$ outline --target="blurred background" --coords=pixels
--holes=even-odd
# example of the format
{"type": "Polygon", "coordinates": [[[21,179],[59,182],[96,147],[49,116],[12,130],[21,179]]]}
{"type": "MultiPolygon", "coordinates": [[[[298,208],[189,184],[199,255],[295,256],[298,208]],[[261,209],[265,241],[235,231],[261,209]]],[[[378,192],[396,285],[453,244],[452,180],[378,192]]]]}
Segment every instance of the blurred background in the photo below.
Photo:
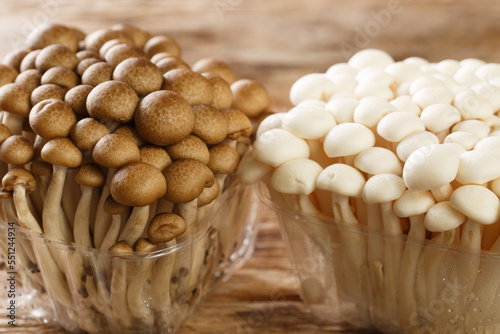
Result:
{"type": "MultiPolygon", "coordinates": [[[[491,62],[500,62],[500,2],[493,0],[387,0],[382,1],[360,0],[290,0],[286,1],[268,0],[119,0],[0,0],[0,59],[9,51],[22,45],[27,35],[38,25],[49,22],[64,23],[75,26],[86,32],[120,23],[134,24],[155,34],[166,34],[175,38],[182,48],[184,59],[191,65],[198,59],[210,56],[226,61],[234,68],[239,77],[259,80],[269,90],[275,111],[286,111],[291,105],[288,99],[288,91],[295,80],[308,73],[326,71],[332,64],[346,61],[356,51],[367,48],[382,48],[398,60],[411,56],[419,56],[435,62],[445,59],[479,58],[491,62]]],[[[312,333],[335,332],[338,328],[316,321],[301,304],[292,272],[274,217],[269,213],[264,215],[254,257],[225,286],[220,286],[197,310],[182,329],[180,333],[312,333]]]]}

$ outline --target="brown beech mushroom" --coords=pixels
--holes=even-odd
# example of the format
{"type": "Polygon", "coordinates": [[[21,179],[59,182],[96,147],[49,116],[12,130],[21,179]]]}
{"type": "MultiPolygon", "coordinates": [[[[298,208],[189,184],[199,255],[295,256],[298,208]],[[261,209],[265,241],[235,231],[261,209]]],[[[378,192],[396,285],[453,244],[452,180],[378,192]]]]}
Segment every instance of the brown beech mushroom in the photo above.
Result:
{"type": "Polygon", "coordinates": [[[105,59],[105,56],[108,51],[113,47],[120,44],[127,45],[131,45],[126,43],[118,39],[112,39],[103,44],[99,50],[99,56],[101,59],[105,59]]]}
{"type": "Polygon", "coordinates": [[[14,135],[5,139],[0,145],[0,159],[6,163],[12,165],[17,165],[21,166],[26,164],[30,162],[34,157],[35,153],[32,145],[27,138],[20,135],[14,135]]]}
{"type": "Polygon", "coordinates": [[[249,119],[244,113],[237,109],[232,107],[230,108],[224,109],[220,111],[225,117],[227,122],[227,136],[231,139],[236,140],[240,138],[240,136],[249,137],[252,133],[252,125],[249,119]]]}
{"type": "MultiPolygon", "coordinates": [[[[52,165],[46,162],[39,157],[32,160],[30,166],[30,170],[37,180],[38,185],[37,189],[39,192],[43,202],[45,199],[46,194],[52,173],[53,170],[52,165]]],[[[42,206],[43,208],[43,203],[42,206]]]]}
{"type": "Polygon", "coordinates": [[[250,117],[254,117],[268,110],[270,106],[270,98],[266,89],[256,81],[247,79],[241,79],[231,84],[231,88],[233,95],[233,101],[232,106],[240,110],[248,116],[250,117]]]}
{"type": "Polygon", "coordinates": [[[217,199],[220,194],[221,190],[219,183],[220,182],[214,182],[214,184],[210,187],[208,187],[204,188],[200,195],[199,195],[197,199],[197,203],[198,207],[202,207],[207,205],[211,203],[216,199],[217,199]]]}
{"type": "Polygon", "coordinates": [[[142,138],[137,131],[136,127],[130,124],[123,124],[113,131],[113,133],[118,134],[120,134],[128,137],[139,147],[141,147],[147,144],[147,141],[142,138]]]}
{"type": "Polygon", "coordinates": [[[18,72],[20,72],[20,65],[25,56],[31,51],[31,49],[21,48],[20,49],[16,49],[6,54],[2,61],[2,63],[13,68],[18,72]]]}
{"type": "Polygon", "coordinates": [[[92,204],[92,196],[94,189],[102,186],[105,180],[105,176],[103,171],[98,165],[91,163],[85,163],[80,166],[74,177],[75,182],[82,186],[82,192],[80,200],[76,209],[73,230],[74,240],[76,244],[85,246],[91,248],[93,245],[90,234],[90,218],[92,210],[91,206],[92,204]]]}
{"type": "Polygon", "coordinates": [[[45,84],[40,86],[39,86],[32,91],[31,96],[31,103],[33,106],[42,101],[50,99],[63,100],[66,93],[66,89],[58,85],[52,84],[45,84]]]}
{"type": "Polygon", "coordinates": [[[222,142],[227,136],[227,123],[226,119],[222,113],[216,109],[207,105],[196,105],[192,108],[195,114],[195,124],[192,133],[201,138],[206,144],[211,145],[222,142]]]}
{"type": "Polygon", "coordinates": [[[65,67],[59,66],[51,68],[44,73],[41,78],[41,84],[55,84],[63,87],[67,89],[70,89],[74,87],[79,84],[79,79],[76,73],[65,67]]]}
{"type": "Polygon", "coordinates": [[[109,131],[106,126],[93,118],[89,117],[81,120],[76,123],[71,130],[70,135],[71,138],[77,147],[85,151],[92,150],[98,141],[105,136],[109,134],[109,131]]]}
{"type": "Polygon", "coordinates": [[[0,110],[5,111],[2,121],[11,131],[14,134],[21,134],[23,126],[23,119],[29,114],[31,106],[30,101],[31,92],[23,86],[15,83],[11,83],[0,87],[0,110]]]}
{"type": "Polygon", "coordinates": [[[158,67],[146,59],[140,58],[130,58],[121,62],[115,69],[113,73],[113,79],[121,81],[127,84],[133,88],[139,96],[144,96],[161,89],[163,81],[162,73],[158,67]]]}
{"type": "Polygon", "coordinates": [[[147,224],[149,215],[149,205],[165,195],[167,188],[166,180],[161,171],[148,163],[136,162],[124,166],[118,170],[112,178],[110,188],[111,194],[116,201],[121,204],[135,207],[120,234],[119,240],[124,240],[133,244],[141,237],[147,224]]]}
{"type": "Polygon", "coordinates": [[[186,203],[196,199],[205,187],[211,187],[215,181],[213,173],[206,165],[199,161],[191,159],[184,159],[182,160],[176,160],[163,171],[167,184],[167,191],[165,197],[167,200],[173,203],[186,203]]]}
{"type": "Polygon", "coordinates": [[[175,93],[168,91],[159,91],[150,94],[141,100],[138,105],[135,114],[135,123],[137,131],[141,137],[154,144],[160,146],[164,146],[174,144],[180,141],[190,134],[193,129],[195,122],[195,116],[192,107],[183,99],[175,93]]]}
{"type": "Polygon", "coordinates": [[[77,29],[59,24],[52,23],[39,26],[30,33],[27,39],[28,46],[32,49],[41,49],[54,44],[62,45],[74,52],[78,51],[79,47],[79,41],[83,39],[83,34],[77,29]]]}
{"type": "Polygon", "coordinates": [[[192,70],[199,73],[203,73],[205,72],[215,74],[222,78],[230,85],[237,80],[237,76],[231,67],[225,63],[221,61],[217,60],[213,58],[204,58],[199,60],[193,65],[192,70]]]}
{"type": "Polygon", "coordinates": [[[111,30],[121,32],[132,39],[134,45],[137,47],[142,49],[146,43],[152,36],[150,33],[139,28],[128,24],[118,24],[111,27],[111,30]]]}
{"type": "Polygon", "coordinates": [[[10,66],[4,64],[0,64],[0,87],[10,83],[13,83],[18,75],[18,71],[13,68],[10,66]]]}
{"type": "Polygon", "coordinates": [[[23,86],[31,92],[41,84],[41,80],[42,74],[43,73],[38,70],[34,69],[30,69],[20,73],[15,79],[15,83],[19,84],[23,86]]]}
{"type": "Polygon", "coordinates": [[[82,154],[70,139],[58,137],[50,140],[44,145],[41,152],[41,156],[43,160],[53,165],[53,174],[46,194],[43,211],[43,226],[44,232],[47,236],[59,238],[60,240],[73,241],[73,236],[66,222],[61,218],[65,216],[60,214],[62,196],[67,170],[69,168],[77,168],[82,162],[82,154]]]}
{"type": "Polygon", "coordinates": [[[166,149],[168,153],[173,160],[188,159],[192,159],[197,160],[205,164],[205,165],[209,163],[210,158],[210,154],[207,146],[205,142],[198,137],[193,135],[189,135],[178,143],[168,146],[166,149]]]}
{"type": "Polygon", "coordinates": [[[190,70],[190,68],[188,64],[187,64],[183,61],[182,60],[172,56],[168,56],[170,57],[164,57],[154,62],[151,60],[160,70],[163,74],[167,73],[169,71],[176,69],[183,69],[190,70]]]}
{"type": "Polygon", "coordinates": [[[122,214],[128,213],[129,207],[121,204],[114,200],[110,194],[106,199],[103,206],[104,211],[112,216],[112,219],[108,230],[105,237],[102,242],[100,249],[102,250],[106,250],[116,243],[120,230],[122,226],[122,214]]]}
{"type": "Polygon", "coordinates": [[[108,250],[113,255],[111,281],[110,288],[111,305],[113,316],[125,323],[124,326],[130,326],[131,321],[130,310],[127,301],[127,264],[126,257],[133,253],[131,246],[124,241],[119,241],[108,250]]]}
{"type": "Polygon", "coordinates": [[[35,65],[37,69],[43,72],[47,71],[51,68],[61,66],[67,68],[71,70],[75,69],[79,61],[74,51],[65,46],[57,44],[55,44],[44,47],[37,56],[35,61],[35,65]]]}
{"type": "Polygon", "coordinates": [[[30,51],[23,59],[20,65],[20,72],[23,72],[30,69],[36,69],[35,61],[37,56],[40,52],[42,50],[37,49],[37,50],[30,51]]]}
{"type": "Polygon", "coordinates": [[[181,51],[180,47],[178,45],[175,40],[170,37],[162,35],[158,35],[151,38],[145,43],[144,49],[149,59],[156,54],[162,52],[167,52],[173,56],[180,57],[181,51]]]}
{"type": "Polygon", "coordinates": [[[103,60],[99,58],[85,58],[79,62],[76,68],[76,73],[81,76],[82,76],[89,67],[97,63],[99,63],[103,62],[103,60]]]}
{"type": "Polygon", "coordinates": [[[163,75],[164,78],[163,89],[177,93],[191,105],[203,104],[210,105],[213,100],[213,90],[209,80],[202,76],[202,75],[192,71],[184,69],[176,69],[168,72],[163,75]]]}
{"type": "Polygon", "coordinates": [[[229,84],[221,77],[215,74],[211,73],[202,73],[203,76],[209,81],[212,86],[213,93],[213,97],[212,106],[217,109],[229,108],[231,106],[233,98],[231,89],[229,84]]]}
{"type": "Polygon", "coordinates": [[[45,139],[50,139],[58,137],[66,137],[69,135],[72,128],[76,123],[77,119],[75,114],[69,105],[64,101],[52,99],[48,99],[40,102],[33,107],[29,115],[29,123],[34,132],[41,137],[45,139]]]}
{"type": "Polygon", "coordinates": [[[229,174],[235,170],[238,164],[239,160],[239,155],[235,149],[229,145],[222,143],[214,146],[210,148],[210,159],[208,165],[207,165],[214,174],[217,173],[229,174]]]}
{"type": "Polygon", "coordinates": [[[93,32],[87,35],[84,40],[85,49],[96,52],[98,52],[103,45],[108,41],[115,39],[122,41],[125,43],[132,44],[133,42],[132,38],[129,35],[122,31],[118,31],[104,28],[93,32]]]}
{"type": "MultiPolygon", "coordinates": [[[[81,61],[88,58],[96,58],[100,59],[100,55],[97,52],[89,50],[81,50],[76,53],[77,58],[81,61]]],[[[102,59],[101,60],[102,62],[102,59]]]]}
{"type": "Polygon", "coordinates": [[[141,58],[146,59],[146,54],[140,49],[132,45],[128,44],[117,44],[108,49],[104,56],[101,54],[105,59],[107,63],[115,67],[123,61],[130,58],[141,58]]]}
{"type": "Polygon", "coordinates": [[[90,85],[86,85],[82,84],[74,87],[72,89],[68,90],[64,97],[64,102],[68,103],[78,117],[88,117],[89,115],[87,110],[86,103],[88,95],[93,88],[94,87],[90,85]]]}
{"type": "Polygon", "coordinates": [[[88,67],[83,73],[81,79],[82,84],[96,86],[103,82],[111,80],[114,68],[110,65],[104,62],[98,62],[88,67]]]}
{"type": "Polygon", "coordinates": [[[148,237],[150,241],[156,244],[160,244],[168,242],[176,238],[182,234],[186,231],[186,223],[182,217],[176,214],[164,212],[165,213],[160,213],[154,216],[152,220],[148,229],[148,237]]]}
{"type": "Polygon", "coordinates": [[[150,145],[146,145],[139,149],[142,162],[147,163],[155,167],[159,170],[162,171],[173,161],[167,152],[163,147],[150,145]]]}
{"type": "Polygon", "coordinates": [[[124,123],[128,122],[133,118],[134,112],[139,101],[139,98],[134,90],[128,84],[118,81],[113,80],[111,81],[107,81],[98,85],[88,94],[86,102],[86,107],[89,114],[94,118],[103,122],[119,122],[124,123]]]}

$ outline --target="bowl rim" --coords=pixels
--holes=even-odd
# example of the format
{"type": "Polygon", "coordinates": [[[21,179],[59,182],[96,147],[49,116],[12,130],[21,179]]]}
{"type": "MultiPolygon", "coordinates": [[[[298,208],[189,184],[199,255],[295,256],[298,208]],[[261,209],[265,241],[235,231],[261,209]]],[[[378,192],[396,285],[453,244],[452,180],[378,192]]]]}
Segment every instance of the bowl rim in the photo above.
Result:
{"type": "MultiPolygon", "coordinates": [[[[116,254],[112,253],[108,250],[102,250],[81,245],[75,244],[74,242],[66,241],[57,238],[46,236],[40,233],[31,231],[25,228],[15,224],[15,233],[14,240],[18,238],[57,248],[70,251],[84,256],[97,256],[100,260],[105,258],[125,260],[135,260],[152,259],[175,253],[192,246],[199,242],[215,230],[221,220],[221,216],[230,206],[226,203],[239,194],[245,187],[238,179],[229,173],[223,192],[216,200],[217,202],[210,208],[206,214],[196,225],[191,233],[185,236],[178,242],[174,245],[149,252],[139,252],[135,251],[128,254],[116,254]]],[[[9,226],[10,222],[0,219],[0,232],[5,233],[13,226],[9,226]]]]}
{"type": "MultiPolygon", "coordinates": [[[[387,241],[400,243],[407,245],[424,248],[438,252],[446,252],[447,254],[472,256],[475,257],[480,256],[482,261],[500,261],[500,254],[491,252],[486,250],[482,250],[478,253],[477,251],[471,250],[455,245],[446,245],[430,239],[416,240],[409,238],[406,234],[398,235],[389,233],[381,229],[377,229],[364,225],[345,225],[335,220],[330,216],[311,213],[305,213],[292,210],[284,205],[277,202],[272,199],[268,188],[270,185],[263,180],[259,180],[256,185],[256,192],[257,196],[262,203],[276,213],[279,219],[281,226],[286,225],[286,220],[280,218],[285,217],[301,223],[312,224],[324,227],[330,229],[346,231],[350,233],[354,233],[359,235],[373,237],[387,241]]],[[[283,227],[280,232],[285,233],[283,227]]]]}

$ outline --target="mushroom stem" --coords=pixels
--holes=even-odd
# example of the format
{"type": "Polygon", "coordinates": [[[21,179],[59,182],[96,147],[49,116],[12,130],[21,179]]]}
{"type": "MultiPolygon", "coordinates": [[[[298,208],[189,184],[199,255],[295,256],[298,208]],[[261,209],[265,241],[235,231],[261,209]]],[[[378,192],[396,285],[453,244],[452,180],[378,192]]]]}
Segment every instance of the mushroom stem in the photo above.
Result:
{"type": "Polygon", "coordinates": [[[111,223],[111,215],[105,212],[103,208],[105,201],[110,194],[110,183],[112,178],[116,171],[116,169],[112,168],[108,168],[107,176],[106,181],[103,188],[99,202],[94,225],[94,244],[96,248],[100,248],[103,241],[111,223]]]}
{"type": "Polygon", "coordinates": [[[115,244],[118,240],[118,235],[120,234],[120,230],[122,226],[122,214],[113,214],[110,226],[102,243],[100,249],[103,250],[107,250],[115,244]]]}
{"type": "Polygon", "coordinates": [[[8,127],[13,135],[21,135],[22,133],[23,128],[23,124],[25,116],[19,115],[9,112],[5,112],[2,114],[4,114],[2,118],[2,123],[8,127]]]}
{"type": "Polygon", "coordinates": [[[426,231],[424,223],[424,214],[412,216],[409,217],[411,223],[407,240],[402,257],[398,288],[398,296],[399,320],[401,324],[401,328],[410,328],[410,319],[416,315],[418,311],[418,306],[415,293],[416,289],[415,281],[416,279],[419,259],[424,246],[426,231]]]}
{"type": "Polygon", "coordinates": [[[124,226],[118,238],[120,240],[125,240],[128,244],[133,245],[141,238],[148,222],[149,214],[149,205],[139,207],[134,207],[130,216],[124,226]]]}
{"type": "MultiPolygon", "coordinates": [[[[157,328],[164,328],[163,325],[171,323],[172,319],[175,317],[175,313],[171,312],[173,308],[170,292],[170,285],[174,277],[172,275],[174,266],[176,259],[176,253],[172,252],[172,253],[165,254],[159,258],[156,262],[152,272],[150,293],[151,297],[151,307],[155,312],[155,325],[160,326],[157,328]]],[[[173,247],[176,245],[176,240],[174,239],[169,242],[158,244],[158,249],[165,249],[173,247]]]]}
{"type": "Polygon", "coordinates": [[[93,245],[90,234],[90,219],[92,196],[94,187],[82,186],[82,194],[79,202],[75,212],[74,226],[73,229],[74,235],[74,239],[76,244],[91,248],[93,247],[93,245]]]}
{"type": "MultiPolygon", "coordinates": [[[[110,289],[111,297],[111,303],[113,314],[114,316],[124,322],[124,326],[128,328],[131,324],[130,311],[127,301],[127,260],[119,257],[114,257],[112,265],[112,273],[110,289]]],[[[110,249],[110,253],[119,254],[130,254],[132,250],[129,245],[124,242],[119,242],[110,249]]]]}
{"type": "Polygon", "coordinates": [[[63,189],[62,194],[61,203],[62,209],[72,230],[74,227],[75,213],[79,197],[81,196],[81,193],[73,179],[74,170],[68,170],[63,189]]]}

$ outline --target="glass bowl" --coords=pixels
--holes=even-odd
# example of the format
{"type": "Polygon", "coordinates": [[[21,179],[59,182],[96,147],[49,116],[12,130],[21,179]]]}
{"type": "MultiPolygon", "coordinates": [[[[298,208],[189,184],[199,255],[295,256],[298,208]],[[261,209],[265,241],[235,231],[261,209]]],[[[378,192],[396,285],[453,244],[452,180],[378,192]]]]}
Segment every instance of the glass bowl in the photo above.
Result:
{"type": "Polygon", "coordinates": [[[305,214],[293,206],[302,200],[296,195],[283,195],[270,190],[266,183],[262,182],[257,185],[258,198],[267,206],[276,212],[286,246],[300,284],[301,297],[310,310],[320,319],[362,330],[377,330],[383,333],[440,334],[500,333],[500,255],[454,245],[459,230],[433,235],[433,240],[415,237],[416,233],[412,232],[408,235],[398,235],[364,225],[363,217],[359,217],[360,224],[353,225],[318,214],[305,214]]]}
{"type": "Polygon", "coordinates": [[[15,261],[12,268],[8,267],[8,258],[2,259],[5,264],[1,275],[15,275],[15,289],[22,293],[12,299],[18,308],[16,316],[21,315],[45,323],[56,321],[68,332],[109,333],[175,333],[196,304],[200,302],[217,282],[226,280],[252,255],[257,229],[256,221],[248,218],[247,211],[252,209],[253,188],[242,185],[233,177],[222,194],[190,234],[166,244],[158,251],[118,255],[48,238],[42,235],[28,231],[9,222],[1,222],[3,254],[8,254],[9,241],[15,242],[15,261]],[[54,266],[43,259],[51,255],[62,260],[54,266]]]}

